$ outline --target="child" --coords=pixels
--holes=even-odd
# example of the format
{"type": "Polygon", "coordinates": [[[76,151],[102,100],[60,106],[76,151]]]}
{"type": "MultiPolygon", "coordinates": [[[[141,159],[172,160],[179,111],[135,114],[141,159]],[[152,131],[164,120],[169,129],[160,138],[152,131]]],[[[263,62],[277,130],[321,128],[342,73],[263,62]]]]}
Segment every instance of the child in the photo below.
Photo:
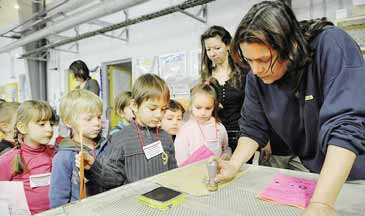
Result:
{"type": "Polygon", "coordinates": [[[135,118],[130,125],[125,127],[122,131],[111,138],[110,154],[100,160],[96,160],[89,154],[85,154],[85,168],[90,170],[85,173],[89,180],[108,188],[112,188],[148,177],[176,168],[175,152],[172,140],[169,134],[162,130],[159,130],[159,126],[169,100],[169,90],[165,82],[159,76],[152,74],[144,74],[137,79],[133,87],[132,94],[132,108],[135,118]]]}
{"type": "MultiPolygon", "coordinates": [[[[72,201],[79,200],[80,192],[80,182],[79,171],[75,165],[75,156],[80,150],[80,139],[82,142],[84,151],[89,152],[93,157],[97,157],[105,150],[106,140],[100,137],[101,129],[102,102],[98,96],[89,91],[82,89],[78,89],[70,92],[62,98],[60,106],[60,116],[63,122],[71,131],[71,137],[64,138],[59,145],[58,151],[53,160],[53,168],[51,177],[50,196],[50,202],[51,208],[63,205],[72,201]]],[[[103,189],[89,183],[86,183],[87,195],[94,195],[103,191],[103,189]]]]}
{"type": "Polygon", "coordinates": [[[223,125],[218,120],[217,114],[218,106],[218,102],[216,93],[213,87],[208,84],[199,84],[193,88],[191,92],[191,110],[192,116],[182,127],[176,137],[174,145],[175,145],[176,153],[175,157],[179,166],[183,166],[197,161],[202,160],[214,155],[225,159],[231,157],[231,150],[228,145],[228,137],[227,132],[223,125]]]}
{"type": "Polygon", "coordinates": [[[49,182],[52,166],[52,159],[55,153],[55,149],[51,146],[47,145],[53,134],[53,127],[54,118],[52,109],[48,103],[41,101],[30,100],[25,102],[18,107],[16,115],[14,137],[16,149],[14,148],[0,157],[0,181],[23,181],[24,188],[29,208],[32,214],[36,214],[49,209],[49,182]]]}
{"type": "Polygon", "coordinates": [[[168,104],[166,112],[161,122],[161,128],[170,134],[174,140],[176,135],[178,131],[181,127],[183,119],[183,115],[185,111],[185,110],[182,105],[178,102],[174,100],[170,100],[168,104]]]}
{"type": "Polygon", "coordinates": [[[14,123],[15,119],[16,111],[20,104],[16,102],[4,102],[0,103],[0,130],[3,134],[3,137],[0,143],[0,155],[1,155],[13,148],[15,146],[14,139],[14,123]]]}
{"type": "Polygon", "coordinates": [[[133,117],[133,115],[130,104],[131,100],[131,93],[130,91],[127,91],[120,93],[115,100],[114,110],[116,115],[120,118],[120,121],[117,126],[110,131],[109,134],[111,136],[126,126],[130,124],[130,121],[133,117]]]}

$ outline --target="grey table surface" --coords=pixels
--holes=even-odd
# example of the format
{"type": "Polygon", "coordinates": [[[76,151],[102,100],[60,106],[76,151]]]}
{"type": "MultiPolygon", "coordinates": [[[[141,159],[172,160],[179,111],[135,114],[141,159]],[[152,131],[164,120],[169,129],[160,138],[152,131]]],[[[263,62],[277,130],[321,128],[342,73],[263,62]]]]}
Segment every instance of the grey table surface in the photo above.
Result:
{"type": "MultiPolygon", "coordinates": [[[[188,194],[186,200],[181,205],[175,206],[165,211],[151,208],[139,203],[138,198],[139,195],[160,186],[153,182],[153,177],[116,188],[81,201],[74,202],[61,207],[44,212],[38,215],[47,216],[67,216],[71,215],[104,216],[131,215],[136,216],[141,215],[146,216],[151,215],[177,215],[181,216],[188,215],[199,215],[203,216],[220,215],[224,216],[231,215],[243,215],[284,216],[301,215],[302,209],[289,206],[279,205],[257,199],[256,196],[260,192],[270,183],[273,176],[277,173],[282,173],[294,176],[308,178],[318,178],[317,174],[306,173],[253,165],[245,165],[246,173],[242,176],[236,179],[230,184],[214,193],[205,196],[195,197],[188,194]]],[[[365,185],[363,180],[358,182],[348,183],[344,185],[335,205],[337,211],[337,215],[365,215],[365,185]]]]}

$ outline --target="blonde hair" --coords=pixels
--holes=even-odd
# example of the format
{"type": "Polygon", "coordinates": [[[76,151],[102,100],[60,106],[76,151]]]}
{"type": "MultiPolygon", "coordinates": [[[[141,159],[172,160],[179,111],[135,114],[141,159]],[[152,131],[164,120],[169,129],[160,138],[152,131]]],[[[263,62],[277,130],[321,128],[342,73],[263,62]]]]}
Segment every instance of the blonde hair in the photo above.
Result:
{"type": "Polygon", "coordinates": [[[170,94],[169,89],[165,81],[158,76],[154,74],[146,73],[148,74],[141,75],[135,82],[133,86],[132,93],[132,98],[134,99],[134,103],[139,107],[142,103],[144,101],[148,101],[146,100],[157,98],[161,98],[161,97],[166,101],[168,102],[170,98],[170,94]]]}
{"type": "Polygon", "coordinates": [[[74,126],[74,125],[79,119],[79,114],[84,112],[89,113],[102,113],[103,107],[102,101],[98,96],[91,92],[87,90],[83,89],[77,89],[67,93],[61,100],[60,109],[60,116],[63,121],[66,125],[70,125],[74,126]]]}
{"type": "Polygon", "coordinates": [[[132,98],[131,97],[131,91],[123,91],[125,92],[121,92],[115,99],[114,107],[114,111],[116,115],[119,115],[119,112],[124,110],[125,107],[129,106],[130,102],[132,98]]]}
{"type": "MultiPolygon", "coordinates": [[[[0,104],[0,123],[5,123],[10,124],[13,118],[16,114],[16,111],[20,104],[21,103],[15,102],[3,102],[1,103],[0,104]]],[[[0,129],[1,131],[1,127],[0,129]]],[[[2,132],[4,132],[3,130],[2,132]]]]}
{"type": "Polygon", "coordinates": [[[207,96],[212,98],[214,102],[213,106],[213,110],[212,115],[218,123],[220,120],[218,114],[219,103],[218,101],[217,94],[213,86],[210,84],[206,82],[207,83],[202,83],[197,85],[192,88],[190,94],[191,96],[190,107],[193,102],[195,95],[200,93],[201,94],[207,95],[207,96]]]}
{"type": "Polygon", "coordinates": [[[15,156],[12,162],[13,171],[14,175],[20,174],[27,170],[27,169],[22,159],[21,153],[21,148],[19,140],[19,134],[22,134],[18,128],[23,126],[26,127],[32,121],[36,122],[43,121],[48,121],[55,122],[55,114],[52,108],[48,103],[44,101],[34,100],[30,100],[22,103],[18,108],[16,114],[15,126],[14,131],[14,139],[16,148],[19,149],[19,153],[15,156]]]}

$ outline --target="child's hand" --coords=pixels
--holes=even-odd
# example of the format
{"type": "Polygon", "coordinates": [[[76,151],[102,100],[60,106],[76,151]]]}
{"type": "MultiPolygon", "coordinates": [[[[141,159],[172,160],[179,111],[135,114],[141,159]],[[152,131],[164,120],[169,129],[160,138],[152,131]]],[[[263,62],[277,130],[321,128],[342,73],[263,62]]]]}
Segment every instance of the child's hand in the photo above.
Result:
{"type": "Polygon", "coordinates": [[[95,161],[95,158],[88,153],[86,152],[79,152],[79,154],[75,156],[75,164],[79,169],[80,167],[80,158],[81,154],[83,155],[84,163],[84,169],[89,170],[95,161]]]}
{"type": "Polygon", "coordinates": [[[231,155],[225,153],[223,154],[222,154],[220,158],[223,160],[229,160],[231,157],[231,155]]]}

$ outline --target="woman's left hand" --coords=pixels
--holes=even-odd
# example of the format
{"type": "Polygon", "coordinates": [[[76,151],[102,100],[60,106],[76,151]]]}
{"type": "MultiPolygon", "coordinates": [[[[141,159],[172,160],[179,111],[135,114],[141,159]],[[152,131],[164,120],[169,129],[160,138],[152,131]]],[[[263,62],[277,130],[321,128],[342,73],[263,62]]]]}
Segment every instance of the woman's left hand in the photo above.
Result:
{"type": "Polygon", "coordinates": [[[306,208],[302,214],[302,216],[335,216],[336,214],[336,212],[334,208],[329,205],[323,203],[319,203],[313,202],[314,203],[310,203],[310,205],[306,208]]]}

